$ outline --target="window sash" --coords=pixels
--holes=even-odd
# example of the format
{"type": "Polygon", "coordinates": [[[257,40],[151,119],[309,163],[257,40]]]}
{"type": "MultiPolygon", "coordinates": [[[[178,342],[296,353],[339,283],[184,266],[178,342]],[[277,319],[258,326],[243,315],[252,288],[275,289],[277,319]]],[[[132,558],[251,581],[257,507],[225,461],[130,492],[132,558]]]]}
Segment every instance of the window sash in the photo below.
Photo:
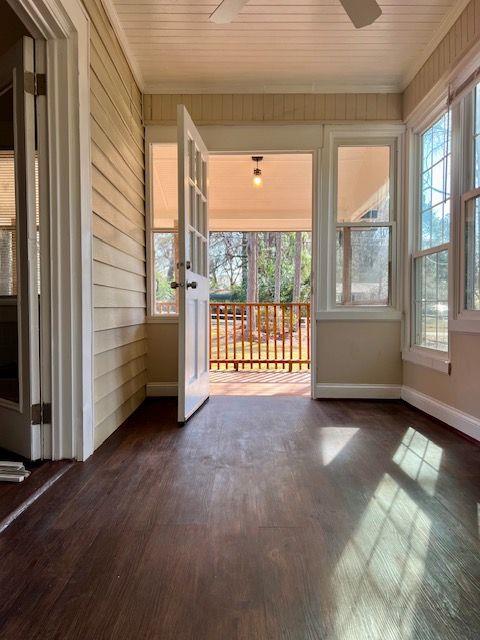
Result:
{"type": "MultiPolygon", "coordinates": [[[[449,346],[448,309],[449,303],[449,249],[447,244],[443,246],[419,255],[412,256],[412,276],[414,287],[413,307],[414,319],[413,331],[414,329],[413,342],[416,347],[448,354],[449,346]],[[446,299],[441,298],[439,292],[439,280],[435,280],[436,290],[436,295],[432,299],[427,293],[427,284],[423,278],[423,273],[420,267],[425,259],[437,256],[442,253],[447,253],[447,261],[446,299]],[[439,335],[441,331],[440,325],[443,319],[445,323],[446,334],[445,349],[440,347],[439,335]],[[432,339],[428,340],[428,318],[434,321],[436,341],[432,339]],[[438,308],[443,301],[447,306],[447,314],[443,316],[438,308]],[[428,313],[428,307],[433,305],[437,307],[437,313],[428,313]],[[432,343],[436,342],[435,347],[432,343]]],[[[437,263],[437,277],[438,275],[438,261],[437,263]]]]}
{"type": "MultiPolygon", "coordinates": [[[[339,229],[343,230],[342,259],[342,302],[337,302],[336,298],[337,276],[337,268],[335,271],[335,308],[356,307],[375,308],[382,307],[384,308],[392,306],[392,289],[393,257],[395,242],[395,223],[391,222],[368,224],[366,221],[351,223],[337,223],[335,238],[339,229]],[[351,229],[362,229],[380,228],[389,229],[388,246],[387,285],[388,290],[386,303],[366,302],[363,300],[355,302],[352,295],[352,264],[351,241],[351,229]]],[[[338,250],[335,241],[336,257],[338,250]]]]}

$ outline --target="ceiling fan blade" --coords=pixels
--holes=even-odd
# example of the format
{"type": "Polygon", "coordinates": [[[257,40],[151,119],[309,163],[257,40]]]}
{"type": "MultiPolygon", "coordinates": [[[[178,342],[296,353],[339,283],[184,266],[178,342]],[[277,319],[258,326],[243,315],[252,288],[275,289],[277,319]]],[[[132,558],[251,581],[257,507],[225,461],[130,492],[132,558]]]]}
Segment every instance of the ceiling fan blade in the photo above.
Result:
{"type": "Polygon", "coordinates": [[[219,24],[223,24],[230,23],[236,17],[248,0],[224,0],[209,17],[209,21],[219,24]]]}
{"type": "Polygon", "coordinates": [[[356,29],[358,29],[370,25],[382,15],[382,11],[376,0],[340,0],[341,3],[356,29]]]}

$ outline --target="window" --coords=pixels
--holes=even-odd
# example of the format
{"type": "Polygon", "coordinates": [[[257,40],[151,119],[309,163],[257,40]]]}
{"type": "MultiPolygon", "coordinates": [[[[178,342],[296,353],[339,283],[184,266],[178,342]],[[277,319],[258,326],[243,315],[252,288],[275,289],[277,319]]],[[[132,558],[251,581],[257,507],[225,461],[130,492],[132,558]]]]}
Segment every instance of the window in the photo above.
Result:
{"type": "Polygon", "coordinates": [[[151,174],[150,243],[152,260],[149,267],[152,281],[151,292],[151,316],[171,316],[178,314],[178,304],[177,291],[170,287],[170,283],[175,279],[176,271],[178,243],[177,160],[177,145],[151,144],[151,174]]]}
{"type": "Polygon", "coordinates": [[[477,85],[471,96],[466,97],[473,106],[471,124],[472,131],[466,131],[469,138],[473,131],[473,158],[470,184],[468,186],[469,190],[462,198],[464,229],[464,274],[464,308],[468,311],[480,311],[480,85],[477,85]]]}
{"type": "Polygon", "coordinates": [[[350,306],[386,306],[391,304],[392,238],[394,219],[392,212],[391,183],[392,149],[390,145],[372,146],[339,146],[337,159],[336,220],[336,280],[335,301],[337,305],[350,306]]]}
{"type": "Polygon", "coordinates": [[[448,111],[421,135],[420,156],[419,195],[417,206],[416,225],[416,238],[413,256],[414,284],[414,341],[417,346],[442,351],[448,351],[448,278],[450,231],[451,118],[448,111]]]}

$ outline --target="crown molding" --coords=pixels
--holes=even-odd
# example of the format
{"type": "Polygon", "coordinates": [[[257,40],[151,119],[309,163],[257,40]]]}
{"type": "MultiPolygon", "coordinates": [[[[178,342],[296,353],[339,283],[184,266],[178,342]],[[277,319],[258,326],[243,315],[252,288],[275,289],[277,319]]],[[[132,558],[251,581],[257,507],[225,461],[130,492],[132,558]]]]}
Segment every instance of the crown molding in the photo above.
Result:
{"type": "Polygon", "coordinates": [[[421,69],[459,18],[471,0],[458,0],[445,15],[437,30],[421,53],[412,64],[403,76],[401,86],[398,87],[399,91],[403,92],[421,69]]]}
{"type": "Polygon", "coordinates": [[[141,70],[133,54],[123,28],[120,21],[112,0],[100,0],[119,42],[121,48],[126,58],[128,64],[136,82],[138,87],[143,94],[146,93],[145,84],[141,70]]]}

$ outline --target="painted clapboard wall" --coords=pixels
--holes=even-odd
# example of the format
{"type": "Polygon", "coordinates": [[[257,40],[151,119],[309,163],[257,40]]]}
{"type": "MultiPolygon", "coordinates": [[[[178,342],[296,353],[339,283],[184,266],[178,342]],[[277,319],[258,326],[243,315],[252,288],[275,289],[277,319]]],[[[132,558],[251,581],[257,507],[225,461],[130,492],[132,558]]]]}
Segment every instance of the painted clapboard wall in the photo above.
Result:
{"type": "Polygon", "coordinates": [[[100,0],[83,0],[90,18],[91,58],[91,129],[93,246],[94,367],[95,425],[95,447],[99,446],[144,399],[146,378],[145,271],[144,133],[142,119],[142,96],[100,0]]]}
{"type": "Polygon", "coordinates": [[[406,88],[403,95],[403,110],[404,118],[407,119],[414,109],[444,75],[448,73],[480,38],[480,0],[471,0],[465,8],[455,23],[444,37],[406,88]]]}
{"type": "Polygon", "coordinates": [[[144,99],[145,124],[170,124],[176,122],[176,104],[184,104],[197,124],[272,122],[331,122],[366,121],[402,121],[402,94],[389,93],[339,94],[290,93],[288,94],[145,94],[144,99]]]}

